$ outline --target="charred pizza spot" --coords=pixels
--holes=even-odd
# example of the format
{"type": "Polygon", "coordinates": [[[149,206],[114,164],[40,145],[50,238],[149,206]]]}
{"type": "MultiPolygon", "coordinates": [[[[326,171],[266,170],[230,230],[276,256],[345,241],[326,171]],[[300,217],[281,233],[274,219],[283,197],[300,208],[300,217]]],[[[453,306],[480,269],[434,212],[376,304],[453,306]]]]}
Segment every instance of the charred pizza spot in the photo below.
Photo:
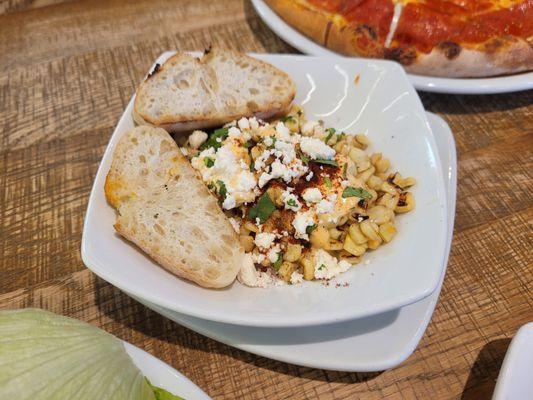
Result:
{"type": "Polygon", "coordinates": [[[333,23],[331,22],[333,21],[328,21],[325,32],[324,39],[324,46],[327,46],[329,38],[331,28],[333,23]]]}
{"type": "Polygon", "coordinates": [[[403,48],[397,47],[395,48],[385,49],[385,58],[396,61],[404,65],[409,65],[413,64],[417,57],[415,49],[411,48],[403,48]]]}
{"type": "Polygon", "coordinates": [[[450,41],[445,41],[438,44],[440,45],[437,46],[444,54],[447,59],[452,60],[459,56],[462,50],[461,46],[457,43],[450,41]]]}
{"type": "Polygon", "coordinates": [[[377,40],[377,36],[378,38],[376,31],[370,26],[366,24],[361,24],[363,25],[358,25],[356,28],[356,32],[359,33],[363,34],[367,36],[373,40],[377,40]]]}

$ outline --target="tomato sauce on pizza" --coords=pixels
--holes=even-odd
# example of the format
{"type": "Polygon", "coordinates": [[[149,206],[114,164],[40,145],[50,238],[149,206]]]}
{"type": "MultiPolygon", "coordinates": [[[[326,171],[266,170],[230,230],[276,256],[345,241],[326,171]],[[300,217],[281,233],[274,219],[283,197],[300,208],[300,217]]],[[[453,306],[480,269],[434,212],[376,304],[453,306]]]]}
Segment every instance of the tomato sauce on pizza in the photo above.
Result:
{"type": "Polygon", "coordinates": [[[339,52],[348,55],[393,59],[400,62],[413,72],[446,76],[487,76],[533,70],[533,0],[265,0],[286,21],[321,44],[339,52]]]}

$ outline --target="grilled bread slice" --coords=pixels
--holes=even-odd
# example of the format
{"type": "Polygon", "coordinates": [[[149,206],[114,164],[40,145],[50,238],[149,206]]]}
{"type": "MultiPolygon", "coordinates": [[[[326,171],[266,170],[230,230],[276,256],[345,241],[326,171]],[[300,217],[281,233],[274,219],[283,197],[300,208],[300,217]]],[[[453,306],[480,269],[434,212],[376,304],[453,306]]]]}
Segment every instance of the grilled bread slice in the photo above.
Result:
{"type": "Polygon", "coordinates": [[[161,127],[170,132],[179,132],[218,126],[244,116],[255,116],[262,119],[274,118],[286,114],[295,95],[295,86],[291,78],[284,72],[267,63],[234,51],[212,48],[204,53],[203,57],[196,58],[184,53],[178,53],[166,61],[162,66],[156,65],[155,69],[138,88],[134,105],[133,118],[137,124],[161,127]]]}
{"type": "Polygon", "coordinates": [[[111,167],[106,179],[105,192],[107,200],[118,212],[115,228],[122,236],[134,243],[167,270],[178,276],[192,281],[204,287],[221,288],[232,283],[245,260],[245,253],[232,226],[218,205],[217,201],[197,175],[174,141],[164,129],[142,126],[133,129],[122,137],[115,148],[111,167]]]}

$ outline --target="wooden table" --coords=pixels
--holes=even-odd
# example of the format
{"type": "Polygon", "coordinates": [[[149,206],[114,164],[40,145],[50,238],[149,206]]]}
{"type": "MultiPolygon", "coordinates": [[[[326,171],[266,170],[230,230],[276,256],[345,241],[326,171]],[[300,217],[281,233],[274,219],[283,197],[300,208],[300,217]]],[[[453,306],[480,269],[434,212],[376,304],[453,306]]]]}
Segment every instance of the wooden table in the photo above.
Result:
{"type": "Polygon", "coordinates": [[[465,96],[420,94],[426,108],[442,116],[450,125],[456,137],[459,159],[459,181],[455,235],[447,276],[435,314],[417,350],[401,367],[378,374],[340,373],[293,366],[240,351],[201,336],[154,313],[95,276],[81,263],[80,240],[90,188],[108,139],[140,79],[157,56],[167,49],[201,49],[213,42],[248,52],[295,52],[263,24],[247,1],[121,1],[3,0],[0,9],[0,308],[39,307],[84,320],[144,349],[183,372],[215,399],[299,399],[310,398],[333,399],[489,399],[511,337],[522,324],[533,320],[532,206],[533,190],[533,92],[493,96],[465,96]]]}

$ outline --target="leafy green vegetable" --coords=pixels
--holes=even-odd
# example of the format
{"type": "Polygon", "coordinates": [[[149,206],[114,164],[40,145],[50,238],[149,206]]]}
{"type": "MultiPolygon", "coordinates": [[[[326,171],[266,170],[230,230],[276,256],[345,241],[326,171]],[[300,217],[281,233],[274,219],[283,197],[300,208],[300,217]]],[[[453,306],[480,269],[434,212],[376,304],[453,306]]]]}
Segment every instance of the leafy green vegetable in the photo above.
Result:
{"type": "Polygon", "coordinates": [[[296,207],[298,206],[296,202],[296,200],[291,198],[291,199],[288,200],[286,204],[289,206],[296,207]]]}
{"type": "Polygon", "coordinates": [[[342,132],[339,134],[337,134],[337,142],[341,141],[346,135],[346,133],[342,132]]]}
{"type": "Polygon", "coordinates": [[[155,400],[185,400],[185,399],[179,396],[173,394],[167,391],[166,390],[153,385],[146,377],[146,381],[153,391],[155,396],[155,400]]]}
{"type": "Polygon", "coordinates": [[[274,203],[266,191],[259,199],[255,205],[249,210],[248,219],[250,220],[254,220],[257,218],[259,218],[261,224],[265,222],[276,209],[276,207],[274,203]]]}
{"type": "Polygon", "coordinates": [[[317,227],[317,225],[315,224],[311,225],[306,227],[306,232],[307,234],[311,234],[317,227]]]}
{"type": "MultiPolygon", "coordinates": [[[[108,333],[86,323],[38,309],[0,310],[0,399],[23,399],[128,400],[157,400],[158,398],[140,371],[126,352],[123,342],[108,333]]],[[[167,400],[176,400],[180,397],[171,397],[167,400]]]]}
{"type": "Polygon", "coordinates": [[[280,120],[283,122],[295,123],[296,121],[294,117],[290,115],[288,115],[284,117],[280,120]]]}
{"type": "Polygon", "coordinates": [[[332,183],[329,177],[327,176],[324,177],[324,182],[327,188],[330,189],[332,188],[332,183]]]}
{"type": "Polygon", "coordinates": [[[277,260],[273,263],[273,268],[277,271],[281,267],[283,259],[283,254],[282,252],[278,252],[278,256],[277,260]]]}
{"type": "Polygon", "coordinates": [[[203,161],[207,168],[209,168],[213,167],[215,162],[213,158],[209,157],[204,157],[203,161]]]}
{"type": "Polygon", "coordinates": [[[213,147],[215,150],[221,147],[221,142],[227,138],[228,136],[229,129],[227,128],[216,129],[213,133],[212,132],[209,136],[206,142],[205,142],[200,146],[200,150],[204,150],[213,147]]]}
{"type": "Polygon", "coordinates": [[[334,166],[338,166],[338,163],[333,159],[334,160],[322,159],[311,159],[310,161],[317,163],[329,165],[334,166]]]}
{"type": "Polygon", "coordinates": [[[219,196],[220,195],[224,200],[226,197],[227,193],[227,189],[224,182],[220,180],[217,180],[216,182],[217,188],[216,190],[219,196]]]}
{"type": "Polygon", "coordinates": [[[364,189],[359,187],[355,188],[356,187],[347,186],[344,190],[342,194],[342,198],[352,197],[356,197],[364,199],[371,199],[372,197],[370,193],[364,189]]]}
{"type": "Polygon", "coordinates": [[[310,159],[309,157],[302,152],[299,152],[299,156],[303,163],[306,165],[309,163],[310,159]]]}
{"type": "Polygon", "coordinates": [[[251,160],[250,166],[249,168],[251,172],[254,172],[255,168],[255,164],[254,160],[251,160]]]}
{"type": "Polygon", "coordinates": [[[337,131],[333,128],[330,128],[326,129],[326,131],[328,134],[324,140],[324,141],[327,145],[328,142],[333,136],[336,132],[337,131]]]}

